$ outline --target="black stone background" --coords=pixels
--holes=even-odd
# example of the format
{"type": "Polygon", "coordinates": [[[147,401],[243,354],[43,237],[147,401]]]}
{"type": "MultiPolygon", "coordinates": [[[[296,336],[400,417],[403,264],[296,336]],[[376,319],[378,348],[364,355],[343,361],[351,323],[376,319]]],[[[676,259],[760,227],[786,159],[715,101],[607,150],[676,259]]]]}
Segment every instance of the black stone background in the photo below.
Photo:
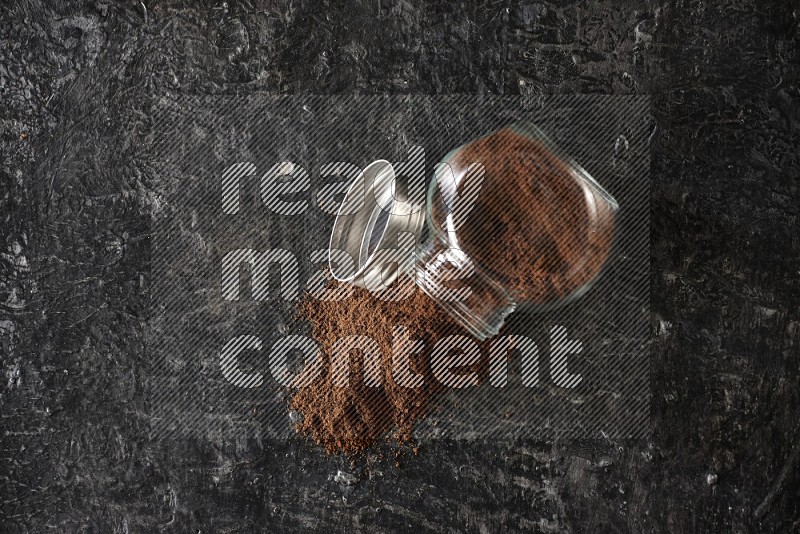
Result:
{"type": "Polygon", "coordinates": [[[2,165],[0,172],[0,337],[3,375],[0,396],[0,523],[7,532],[127,532],[370,531],[787,532],[800,528],[799,365],[800,323],[800,242],[798,236],[800,95],[797,3],[750,0],[639,2],[623,1],[510,3],[506,1],[443,4],[404,0],[357,2],[76,2],[21,0],[0,5],[0,106],[2,165]],[[501,447],[488,443],[424,442],[418,457],[376,453],[357,461],[327,456],[303,441],[229,442],[219,436],[164,444],[150,439],[146,390],[149,374],[142,333],[147,310],[150,216],[160,205],[136,136],[151,127],[153,102],[166,91],[241,93],[487,93],[532,95],[571,92],[651,95],[657,125],[653,135],[651,242],[652,266],[652,437],[645,445],[614,441],[552,444],[529,441],[501,447]]]}

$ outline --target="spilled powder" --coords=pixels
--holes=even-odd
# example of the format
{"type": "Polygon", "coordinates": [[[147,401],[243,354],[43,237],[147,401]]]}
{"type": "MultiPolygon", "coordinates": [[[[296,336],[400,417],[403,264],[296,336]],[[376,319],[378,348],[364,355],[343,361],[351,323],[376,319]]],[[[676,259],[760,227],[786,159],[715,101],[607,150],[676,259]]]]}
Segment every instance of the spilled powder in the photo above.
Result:
{"type": "Polygon", "coordinates": [[[297,432],[310,438],[329,452],[358,453],[386,437],[392,437],[400,444],[410,441],[414,422],[428,413],[431,398],[441,387],[432,375],[428,364],[435,341],[447,335],[466,335],[465,331],[455,325],[433,300],[418,290],[405,300],[394,302],[380,301],[365,289],[353,288],[353,296],[343,301],[319,301],[306,298],[298,306],[299,317],[311,323],[312,335],[322,348],[321,375],[309,385],[298,389],[290,401],[290,407],[302,417],[296,427],[297,432]],[[331,369],[331,349],[340,338],[356,335],[368,336],[376,341],[382,352],[382,386],[370,387],[364,379],[364,354],[355,350],[350,353],[349,382],[345,388],[333,384],[331,369]],[[423,341],[424,347],[410,362],[410,369],[424,378],[422,387],[411,388],[399,386],[392,375],[392,345],[395,325],[405,327],[410,338],[423,341]]]}

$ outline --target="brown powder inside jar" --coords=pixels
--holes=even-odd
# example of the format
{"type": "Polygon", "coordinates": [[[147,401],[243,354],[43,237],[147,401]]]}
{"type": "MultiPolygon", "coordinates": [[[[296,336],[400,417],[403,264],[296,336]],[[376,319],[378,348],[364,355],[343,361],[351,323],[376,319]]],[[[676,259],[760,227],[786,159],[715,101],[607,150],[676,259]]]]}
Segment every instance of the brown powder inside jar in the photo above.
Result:
{"type": "Polygon", "coordinates": [[[459,235],[461,247],[473,260],[495,274],[505,287],[519,299],[535,305],[551,303],[572,294],[599,274],[611,250],[614,225],[614,214],[609,204],[596,190],[575,177],[573,169],[539,140],[522,135],[508,127],[468,144],[457,152],[450,163],[454,169],[465,168],[473,162],[483,163],[485,171],[484,180],[474,207],[459,235]]]}
{"type": "Polygon", "coordinates": [[[311,323],[313,338],[320,344],[322,351],[322,373],[311,384],[297,390],[290,401],[290,407],[302,416],[296,427],[297,432],[310,438],[329,452],[359,453],[384,438],[390,430],[395,429],[394,437],[399,444],[410,441],[414,422],[426,414],[432,397],[441,387],[432,375],[428,364],[435,342],[446,335],[466,335],[431,299],[417,289],[410,298],[396,302],[381,301],[364,289],[354,288],[354,296],[342,301],[319,301],[306,298],[298,306],[299,317],[311,323]],[[383,382],[380,387],[371,387],[364,382],[364,354],[360,351],[352,351],[349,358],[349,382],[346,387],[334,386],[330,371],[332,347],[339,339],[353,335],[368,336],[376,341],[381,350],[383,382]],[[423,341],[424,349],[410,359],[410,369],[416,374],[422,375],[425,384],[417,388],[409,388],[398,385],[392,376],[392,343],[395,326],[405,326],[410,339],[423,341]]]}

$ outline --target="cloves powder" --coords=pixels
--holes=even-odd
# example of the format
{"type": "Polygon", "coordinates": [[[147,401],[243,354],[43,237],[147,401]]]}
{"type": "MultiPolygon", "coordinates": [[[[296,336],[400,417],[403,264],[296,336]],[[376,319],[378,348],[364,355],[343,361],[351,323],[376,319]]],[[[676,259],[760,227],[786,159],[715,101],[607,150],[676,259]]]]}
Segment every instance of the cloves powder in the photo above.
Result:
{"type": "MultiPolygon", "coordinates": [[[[532,304],[548,304],[570,296],[598,275],[611,252],[614,223],[613,209],[597,192],[580,184],[570,166],[539,140],[506,128],[468,144],[455,154],[450,163],[456,169],[478,161],[485,166],[484,180],[474,207],[459,235],[461,247],[475,262],[495,276],[517,298],[532,304]]],[[[331,452],[358,453],[389,437],[400,443],[410,441],[414,423],[429,412],[433,396],[441,390],[428,365],[435,342],[448,334],[468,335],[431,299],[417,289],[411,298],[398,302],[383,302],[364,289],[354,288],[354,296],[343,301],[318,301],[306,297],[298,307],[299,318],[311,323],[312,335],[322,346],[322,374],[310,385],[298,390],[290,400],[290,407],[301,415],[296,430],[331,452]],[[383,384],[372,388],[363,381],[364,355],[353,352],[349,361],[350,381],[347,387],[334,386],[330,375],[331,349],[339,338],[355,335],[371,336],[382,350],[383,384]],[[422,339],[425,348],[411,363],[412,371],[424,375],[424,386],[410,389],[398,385],[391,376],[393,328],[404,325],[412,339],[422,339]]],[[[488,365],[485,357],[475,369],[485,378],[488,365]]]]}

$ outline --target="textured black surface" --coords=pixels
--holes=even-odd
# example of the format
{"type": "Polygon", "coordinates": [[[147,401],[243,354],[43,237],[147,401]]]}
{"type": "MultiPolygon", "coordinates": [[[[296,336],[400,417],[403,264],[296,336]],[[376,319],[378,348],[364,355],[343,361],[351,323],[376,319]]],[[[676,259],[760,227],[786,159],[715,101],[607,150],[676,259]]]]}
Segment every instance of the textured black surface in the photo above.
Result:
{"type": "Polygon", "coordinates": [[[0,7],[0,118],[2,122],[0,312],[3,380],[0,392],[0,521],[6,531],[202,531],[403,529],[451,531],[791,531],[800,527],[800,454],[798,418],[800,403],[800,242],[798,237],[800,102],[797,12],[795,3],[734,0],[719,2],[548,2],[513,5],[503,1],[448,6],[384,0],[349,5],[252,1],[236,3],[9,2],[0,7]],[[576,444],[424,444],[418,457],[383,458],[377,453],[355,463],[325,455],[303,442],[227,442],[219,436],[164,445],[149,440],[145,390],[149,375],[142,334],[147,308],[150,217],[160,206],[135,138],[153,127],[151,111],[160,93],[179,90],[203,92],[367,92],[540,94],[558,92],[651,94],[657,126],[653,139],[652,198],[652,441],[644,446],[611,441],[576,444]]]}

